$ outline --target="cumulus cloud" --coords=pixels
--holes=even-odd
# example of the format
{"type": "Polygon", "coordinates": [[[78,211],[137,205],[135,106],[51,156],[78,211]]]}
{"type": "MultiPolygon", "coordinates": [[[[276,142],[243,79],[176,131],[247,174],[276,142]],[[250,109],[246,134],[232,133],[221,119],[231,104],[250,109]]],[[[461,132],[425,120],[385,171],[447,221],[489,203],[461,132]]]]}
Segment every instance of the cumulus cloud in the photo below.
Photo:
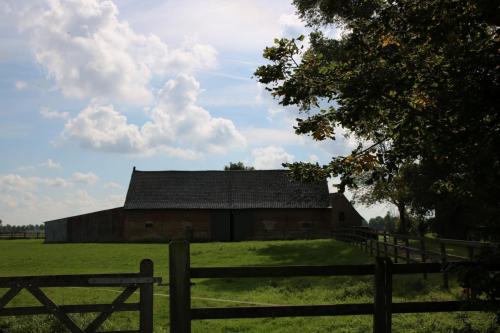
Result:
{"type": "Polygon", "coordinates": [[[76,172],[72,174],[72,179],[74,182],[86,184],[93,184],[97,182],[99,178],[98,176],[91,172],[84,173],[80,172],[76,172]]]}
{"type": "Polygon", "coordinates": [[[68,112],[64,112],[52,110],[46,107],[42,107],[40,110],[40,114],[43,118],[50,119],[66,119],[69,117],[69,113],[68,112]]]}
{"type": "Polygon", "coordinates": [[[282,163],[289,163],[294,160],[294,156],[286,152],[282,147],[278,146],[266,146],[268,147],[254,148],[251,153],[254,160],[253,164],[256,169],[278,169],[282,168],[282,163]]]}
{"type": "Polygon", "coordinates": [[[155,35],[145,35],[136,33],[127,22],[119,19],[117,6],[111,0],[40,0],[32,1],[9,1],[18,14],[18,27],[29,36],[30,44],[36,59],[47,71],[64,95],[77,98],[97,98],[105,100],[117,100],[138,103],[150,102],[153,97],[149,87],[152,77],[183,72],[188,72],[201,68],[209,68],[214,65],[216,52],[212,46],[195,43],[187,43],[179,49],[171,49],[155,35]]]}
{"type": "Polygon", "coordinates": [[[0,175],[0,191],[4,193],[20,193],[33,190],[41,186],[60,187],[68,187],[72,185],[72,183],[65,179],[57,177],[56,178],[34,177],[26,177],[16,174],[7,174],[5,175],[0,175]]]}
{"type": "MultiPolygon", "coordinates": [[[[77,188],[73,182],[74,179],[34,177],[27,177],[15,174],[4,174],[0,176],[0,210],[2,213],[2,219],[5,223],[14,224],[37,224],[47,220],[89,212],[123,205],[124,197],[124,193],[116,194],[112,192],[105,195],[93,195],[87,191],[77,188]],[[57,187],[55,192],[53,187],[57,187]]],[[[91,172],[86,174],[88,179],[92,178],[91,172]]]]}
{"type": "Polygon", "coordinates": [[[20,170],[34,170],[41,167],[43,168],[52,169],[60,169],[62,168],[61,164],[49,158],[45,161],[41,163],[39,163],[35,165],[27,165],[21,166],[16,169],[20,170]]]}
{"type": "Polygon", "coordinates": [[[15,86],[16,90],[23,90],[27,87],[27,83],[25,81],[19,80],[15,82],[15,86]]]}
{"type": "Polygon", "coordinates": [[[220,153],[245,144],[245,140],[231,120],[213,116],[196,102],[201,88],[193,75],[196,70],[213,68],[216,63],[216,51],[212,46],[199,43],[192,39],[184,42],[180,47],[170,48],[157,36],[152,34],[146,35],[135,32],[127,22],[119,18],[117,6],[110,0],[33,0],[20,2],[9,0],[9,6],[17,13],[18,27],[27,36],[36,59],[54,80],[57,87],[65,96],[86,99],[92,101],[80,113],[71,118],[69,113],[42,108],[39,115],[48,119],[65,119],[66,123],[60,137],[64,140],[77,141],[82,147],[99,151],[144,154],[160,153],[188,159],[198,158],[206,153],[220,153]],[[148,120],[142,124],[131,123],[128,118],[115,107],[116,103],[138,103],[146,113],[148,120]],[[158,94],[152,89],[151,82],[155,78],[155,83],[167,80],[158,94]]]}
{"type": "Polygon", "coordinates": [[[107,106],[92,104],[76,115],[76,117],[68,120],[62,133],[62,137],[66,139],[72,139],[78,141],[82,147],[97,150],[116,152],[139,152],[144,148],[144,143],[139,128],[135,125],[127,123],[127,118],[123,115],[114,109],[112,105],[107,106]]]}
{"type": "Polygon", "coordinates": [[[209,112],[196,104],[200,88],[199,84],[192,76],[181,74],[174,79],[168,80],[159,93],[155,107],[150,110],[146,111],[150,119],[140,127],[127,121],[127,117],[116,110],[110,105],[106,106],[95,104],[90,105],[76,116],[67,122],[62,134],[62,139],[78,141],[82,147],[111,152],[134,153],[146,154],[155,152],[185,158],[196,158],[205,153],[221,153],[233,148],[245,146],[245,139],[239,132],[232,121],[224,118],[212,117],[209,112]]]}

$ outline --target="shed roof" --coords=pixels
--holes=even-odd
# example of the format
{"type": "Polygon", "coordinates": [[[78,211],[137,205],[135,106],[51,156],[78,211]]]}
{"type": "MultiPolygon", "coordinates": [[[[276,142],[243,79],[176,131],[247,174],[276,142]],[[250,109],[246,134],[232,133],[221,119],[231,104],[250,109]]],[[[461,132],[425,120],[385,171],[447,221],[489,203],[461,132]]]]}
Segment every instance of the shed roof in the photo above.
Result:
{"type": "Polygon", "coordinates": [[[329,196],[327,182],[306,183],[290,180],[285,170],[224,171],[139,171],[134,169],[131,179],[124,207],[126,209],[238,209],[261,208],[329,208],[329,196]]]}

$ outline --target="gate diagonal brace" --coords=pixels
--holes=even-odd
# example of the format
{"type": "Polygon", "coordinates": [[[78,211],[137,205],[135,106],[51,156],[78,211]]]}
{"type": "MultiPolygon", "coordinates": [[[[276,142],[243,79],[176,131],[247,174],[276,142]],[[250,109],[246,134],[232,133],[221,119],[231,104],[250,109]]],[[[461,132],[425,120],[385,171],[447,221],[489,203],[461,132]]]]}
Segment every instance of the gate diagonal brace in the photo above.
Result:
{"type": "Polygon", "coordinates": [[[72,320],[69,316],[60,310],[60,308],[45,295],[40,288],[29,284],[26,288],[40,303],[52,313],[55,317],[59,319],[62,324],[66,326],[72,333],[84,333],[72,320]]]}
{"type": "Polygon", "coordinates": [[[22,287],[18,285],[19,286],[15,286],[8,290],[0,299],[0,310],[2,310],[18,293],[24,288],[22,287]]]}
{"type": "MultiPolygon", "coordinates": [[[[87,333],[95,333],[98,328],[113,314],[113,311],[107,311],[99,314],[87,327],[84,332],[87,333]]],[[[122,304],[137,290],[138,286],[129,286],[124,289],[122,293],[111,303],[112,306],[116,306],[122,304]]]]}

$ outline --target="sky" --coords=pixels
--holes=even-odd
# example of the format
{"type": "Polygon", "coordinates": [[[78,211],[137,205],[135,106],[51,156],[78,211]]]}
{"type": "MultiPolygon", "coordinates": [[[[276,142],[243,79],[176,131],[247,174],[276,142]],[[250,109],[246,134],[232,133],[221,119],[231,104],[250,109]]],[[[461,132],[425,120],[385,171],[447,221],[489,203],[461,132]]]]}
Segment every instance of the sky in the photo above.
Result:
{"type": "MultiPolygon", "coordinates": [[[[241,161],[258,169],[278,169],[283,162],[304,161],[328,163],[332,156],[348,153],[356,144],[354,138],[339,136],[336,141],[316,142],[309,137],[295,135],[293,128],[298,112],[295,108],[283,108],[253,77],[254,70],[265,63],[261,52],[278,37],[295,37],[308,31],[288,0],[261,1],[227,0],[200,1],[132,0],[0,0],[0,150],[2,158],[0,165],[0,218],[4,224],[38,224],[44,221],[123,205],[133,166],[140,170],[221,170],[230,162],[241,161]]],[[[367,219],[384,213],[390,208],[385,205],[366,207],[356,205],[357,210],[367,219]]],[[[330,192],[335,191],[330,180],[330,192]]]]}

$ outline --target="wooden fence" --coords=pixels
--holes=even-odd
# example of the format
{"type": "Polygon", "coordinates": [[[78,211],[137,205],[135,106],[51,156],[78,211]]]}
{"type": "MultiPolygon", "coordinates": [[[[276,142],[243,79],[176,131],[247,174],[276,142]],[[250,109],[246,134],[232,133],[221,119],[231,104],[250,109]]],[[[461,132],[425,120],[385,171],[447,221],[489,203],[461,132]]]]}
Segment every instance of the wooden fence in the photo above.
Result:
{"type": "Polygon", "coordinates": [[[437,273],[443,271],[443,266],[439,263],[427,263],[395,264],[387,257],[378,257],[375,264],[359,265],[308,266],[218,267],[198,268],[190,266],[189,242],[185,241],[175,241],[170,244],[169,260],[170,309],[170,333],[191,333],[191,320],[244,318],[283,317],[362,315],[373,315],[373,333],[386,333],[391,332],[392,313],[399,313],[444,312],[459,311],[481,311],[484,305],[480,302],[450,301],[392,303],[392,275],[398,274],[437,273]],[[373,303],[321,305],[282,306],[223,307],[192,308],[190,290],[192,278],[241,278],[274,277],[321,276],[359,276],[361,275],[374,275],[375,294],[373,303]]]}
{"type": "MultiPolygon", "coordinates": [[[[0,277],[0,288],[8,288],[7,292],[0,298],[0,317],[9,316],[52,314],[72,333],[95,333],[101,326],[114,312],[131,311],[139,311],[139,330],[120,331],[130,333],[153,333],[153,283],[161,281],[161,278],[153,278],[153,263],[150,259],[141,260],[140,273],[77,275],[34,276],[14,277],[0,277]],[[124,287],[123,292],[110,304],[94,304],[60,305],[55,304],[41,289],[46,287],[124,287]],[[6,307],[11,300],[24,288],[40,302],[42,306],[20,307],[6,307]],[[85,328],[79,328],[67,314],[72,313],[94,313],[101,313],[85,328]],[[124,303],[138,288],[140,293],[140,299],[138,303],[124,303]]],[[[109,333],[115,333],[119,331],[107,331],[109,333]]]]}
{"type": "MultiPolygon", "coordinates": [[[[393,259],[396,264],[400,259],[408,264],[414,262],[426,263],[427,262],[439,262],[443,267],[452,262],[469,261],[473,261],[478,250],[491,246],[491,243],[483,242],[437,238],[429,238],[410,235],[394,234],[383,231],[379,231],[363,227],[353,227],[349,228],[339,228],[332,234],[337,239],[350,242],[358,246],[366,252],[373,256],[379,257],[380,256],[389,257],[393,259]],[[451,245],[456,249],[462,249],[466,256],[448,253],[451,245]]],[[[443,286],[448,289],[449,283],[448,272],[444,269],[443,274],[443,286]]],[[[425,279],[428,275],[424,273],[425,279]]]]}
{"type": "Polygon", "coordinates": [[[45,239],[45,233],[43,232],[1,232],[0,235],[0,240],[25,239],[45,239]]]}

